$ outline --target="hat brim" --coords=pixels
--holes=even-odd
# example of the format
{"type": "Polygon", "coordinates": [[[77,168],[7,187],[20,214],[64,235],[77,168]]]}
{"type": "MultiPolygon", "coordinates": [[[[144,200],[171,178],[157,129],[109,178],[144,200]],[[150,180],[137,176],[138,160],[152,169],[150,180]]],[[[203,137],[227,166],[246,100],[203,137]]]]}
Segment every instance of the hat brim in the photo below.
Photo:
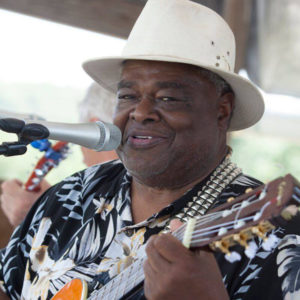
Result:
{"type": "Polygon", "coordinates": [[[195,65],[209,70],[219,75],[228,83],[229,83],[235,94],[235,106],[230,125],[228,130],[231,131],[241,130],[252,126],[260,120],[264,112],[264,103],[262,94],[254,84],[245,78],[234,73],[228,72],[209,66],[204,65],[194,61],[175,57],[161,56],[122,56],[118,57],[106,57],[85,62],[83,65],[84,70],[97,82],[102,86],[110,91],[115,92],[117,91],[117,86],[119,82],[122,69],[122,63],[126,60],[145,60],[171,62],[195,65]]]}

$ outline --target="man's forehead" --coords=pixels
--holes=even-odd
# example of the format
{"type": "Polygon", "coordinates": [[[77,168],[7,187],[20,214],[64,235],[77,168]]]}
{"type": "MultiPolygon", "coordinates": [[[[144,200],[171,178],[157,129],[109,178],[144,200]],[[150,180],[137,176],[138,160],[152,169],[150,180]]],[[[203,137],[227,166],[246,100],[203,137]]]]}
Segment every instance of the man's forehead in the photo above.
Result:
{"type": "Polygon", "coordinates": [[[155,80],[157,78],[155,85],[162,88],[183,88],[191,85],[208,83],[208,78],[201,73],[202,68],[195,66],[186,64],[169,62],[157,61],[133,60],[128,60],[123,62],[121,76],[118,88],[125,87],[131,87],[139,81],[141,81],[144,79],[139,75],[143,74],[152,75],[152,77],[148,76],[144,76],[149,80],[151,78],[155,80]]]}
{"type": "MultiPolygon", "coordinates": [[[[177,81],[155,81],[154,85],[158,88],[162,89],[165,88],[179,89],[183,89],[189,86],[191,82],[186,80],[181,81],[183,82],[177,81]]],[[[129,80],[123,79],[118,84],[118,89],[125,88],[131,88],[138,84],[138,82],[133,80],[129,80]]]]}
{"type": "Polygon", "coordinates": [[[163,70],[174,69],[180,69],[188,71],[194,71],[201,68],[196,66],[188,64],[173,62],[162,61],[148,60],[126,60],[122,62],[122,71],[140,68],[155,68],[163,70]]]}

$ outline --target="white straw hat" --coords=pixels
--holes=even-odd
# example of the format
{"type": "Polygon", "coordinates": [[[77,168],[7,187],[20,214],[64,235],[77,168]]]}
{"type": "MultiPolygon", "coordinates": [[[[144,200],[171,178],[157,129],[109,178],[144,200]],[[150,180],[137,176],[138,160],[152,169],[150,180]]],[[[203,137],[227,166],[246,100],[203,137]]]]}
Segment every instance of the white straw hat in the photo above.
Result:
{"type": "Polygon", "coordinates": [[[188,0],[148,0],[148,1],[133,28],[121,56],[117,57],[106,57],[85,62],[82,68],[96,81],[110,91],[116,92],[124,60],[148,60],[192,64],[210,70],[222,77],[226,82],[230,84],[235,94],[235,107],[230,125],[229,130],[240,130],[251,126],[260,120],[264,111],[264,105],[263,98],[259,90],[248,80],[234,73],[235,53],[235,43],[234,36],[228,25],[217,13],[206,7],[188,0]]]}

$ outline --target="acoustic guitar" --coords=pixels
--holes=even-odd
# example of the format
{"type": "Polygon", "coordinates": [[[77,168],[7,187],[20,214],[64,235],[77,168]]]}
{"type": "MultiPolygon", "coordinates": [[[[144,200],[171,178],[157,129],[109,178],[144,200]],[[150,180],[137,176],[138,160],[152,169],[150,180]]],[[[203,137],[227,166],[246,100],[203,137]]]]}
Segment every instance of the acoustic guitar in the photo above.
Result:
{"type": "MultiPolygon", "coordinates": [[[[239,254],[231,250],[232,246],[239,244],[243,246],[245,250],[245,255],[251,258],[255,256],[257,248],[256,244],[252,240],[255,236],[263,239],[262,245],[265,251],[270,251],[278,244],[278,238],[270,232],[276,227],[280,226],[283,227],[293,220],[295,221],[300,215],[300,186],[296,179],[288,174],[241,196],[216,208],[205,215],[189,221],[172,233],[176,237],[192,250],[201,247],[208,245],[213,251],[220,251],[224,253],[226,259],[231,262],[241,259],[239,254]]],[[[143,263],[146,259],[146,255],[136,261],[100,289],[92,293],[88,299],[91,300],[129,299],[138,291],[143,287],[144,276],[142,267],[143,263]]],[[[79,279],[74,279],[63,287],[51,300],[83,300],[87,299],[87,283],[79,279]]]]}

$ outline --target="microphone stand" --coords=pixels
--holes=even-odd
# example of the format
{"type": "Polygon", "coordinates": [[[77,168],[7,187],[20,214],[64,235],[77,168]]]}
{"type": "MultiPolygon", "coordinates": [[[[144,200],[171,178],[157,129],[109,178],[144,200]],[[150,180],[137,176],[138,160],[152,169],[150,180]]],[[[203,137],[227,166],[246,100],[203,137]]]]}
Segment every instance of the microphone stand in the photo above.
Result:
{"type": "Polygon", "coordinates": [[[21,142],[5,142],[0,145],[0,155],[9,156],[21,155],[25,153],[27,150],[27,145],[21,142]]]}
{"type": "Polygon", "coordinates": [[[11,118],[6,118],[4,119],[0,119],[0,129],[4,131],[9,133],[13,133],[17,134],[18,138],[18,142],[5,142],[0,145],[0,155],[8,156],[23,155],[27,150],[27,145],[36,140],[46,139],[49,135],[49,131],[43,126],[39,124],[31,123],[32,124],[27,124],[22,120],[11,118]]]}

